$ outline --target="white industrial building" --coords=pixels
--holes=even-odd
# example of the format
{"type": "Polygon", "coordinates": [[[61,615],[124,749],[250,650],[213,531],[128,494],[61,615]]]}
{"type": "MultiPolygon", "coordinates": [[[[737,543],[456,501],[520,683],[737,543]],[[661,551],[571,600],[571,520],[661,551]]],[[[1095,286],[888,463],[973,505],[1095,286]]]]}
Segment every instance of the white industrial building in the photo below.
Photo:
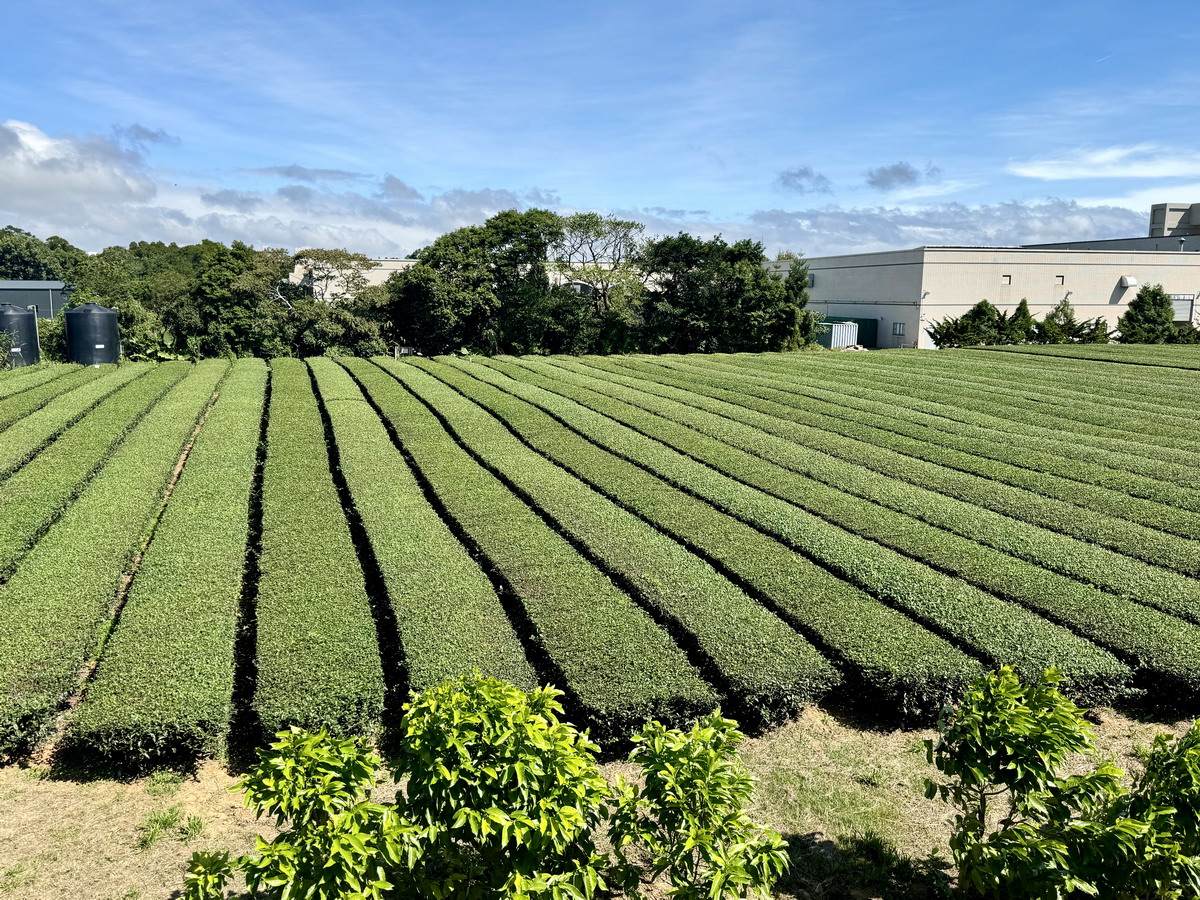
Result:
{"type": "Polygon", "coordinates": [[[1200,323],[1200,204],[1155,204],[1148,237],[1003,247],[928,246],[905,250],[810,258],[808,262],[812,278],[810,307],[831,320],[860,320],[859,335],[872,330],[861,326],[875,321],[876,347],[933,347],[925,328],[943,318],[960,316],[984,298],[1009,313],[1025,298],[1033,315],[1039,319],[1066,297],[1080,320],[1103,317],[1112,329],[1142,284],[1160,284],[1173,299],[1177,321],[1200,323]]]}

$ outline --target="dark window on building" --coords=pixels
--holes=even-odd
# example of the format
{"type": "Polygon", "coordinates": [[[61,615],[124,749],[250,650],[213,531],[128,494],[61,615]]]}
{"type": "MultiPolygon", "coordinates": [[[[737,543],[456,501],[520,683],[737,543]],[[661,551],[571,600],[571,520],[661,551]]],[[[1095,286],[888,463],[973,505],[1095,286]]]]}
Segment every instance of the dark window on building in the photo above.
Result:
{"type": "Polygon", "coordinates": [[[892,335],[901,337],[905,335],[905,322],[894,322],[892,328],[892,335]]]}
{"type": "Polygon", "coordinates": [[[1005,285],[1011,285],[1012,276],[1010,275],[1001,275],[1001,283],[1005,285]]]}
{"type": "Polygon", "coordinates": [[[1056,284],[1061,286],[1065,284],[1065,275],[1055,275],[1056,284]]]}

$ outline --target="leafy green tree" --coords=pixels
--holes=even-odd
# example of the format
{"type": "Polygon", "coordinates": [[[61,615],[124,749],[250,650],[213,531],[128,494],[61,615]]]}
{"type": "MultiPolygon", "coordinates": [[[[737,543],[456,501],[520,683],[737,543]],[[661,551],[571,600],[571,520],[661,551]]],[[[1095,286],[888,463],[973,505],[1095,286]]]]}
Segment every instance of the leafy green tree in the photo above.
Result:
{"type": "Polygon", "coordinates": [[[788,271],[783,281],[783,296],[776,307],[769,326],[769,350],[794,351],[815,344],[822,317],[819,313],[806,309],[810,299],[809,289],[810,271],[806,261],[797,254],[786,251],[777,254],[776,263],[788,262],[788,271]]]}
{"type": "Polygon", "coordinates": [[[803,326],[796,316],[800,296],[795,282],[790,290],[785,288],[784,279],[766,267],[766,258],[761,243],[744,239],[729,246],[719,235],[707,241],[685,233],[649,241],[638,259],[650,289],[645,308],[643,349],[653,352],[730,352],[780,349],[780,344],[794,343],[803,326]]]}
{"type": "Polygon", "coordinates": [[[396,800],[399,814],[421,831],[421,858],[409,871],[410,887],[420,895],[478,900],[485,898],[544,896],[585,900],[604,887],[601,858],[592,837],[603,815],[609,789],[595,762],[596,746],[572,726],[559,720],[561,691],[543,687],[527,694],[507,683],[475,674],[425,692],[407,706],[393,776],[406,787],[396,800]]]}
{"type": "Polygon", "coordinates": [[[0,230],[0,280],[60,280],[64,274],[63,268],[51,249],[33,235],[13,226],[7,226],[0,230]]]}
{"type": "Polygon", "coordinates": [[[938,738],[925,742],[929,759],[947,780],[926,782],[926,796],[939,797],[957,807],[950,846],[959,870],[959,889],[968,896],[1042,898],[1097,896],[1126,898],[1195,896],[1200,887],[1200,858],[1195,855],[1197,800],[1200,795],[1200,737],[1189,736],[1172,747],[1165,739],[1158,741],[1141,780],[1131,793],[1121,782],[1123,771],[1105,762],[1092,771],[1068,776],[1060,773],[1071,756],[1092,750],[1092,733],[1080,710],[1058,691],[1062,678],[1053,668],[1026,687],[1009,667],[976,681],[956,709],[942,715],[938,738]]]}
{"type": "Polygon", "coordinates": [[[743,739],[734,722],[714,713],[685,732],[652,722],[635,738],[630,761],[640,767],[644,784],[640,787],[618,776],[615,807],[608,831],[617,859],[615,875],[629,897],[643,898],[645,885],[665,876],[670,885],[665,895],[682,900],[721,900],[728,897],[769,896],[772,885],[787,868],[787,856],[780,835],[752,821],[745,811],[753,797],[753,782],[738,758],[737,747],[743,739]],[[649,859],[649,867],[642,867],[641,855],[649,859]]]}
{"type": "Polygon", "coordinates": [[[1079,329],[1077,340],[1081,343],[1091,343],[1106,344],[1110,342],[1112,332],[1108,327],[1106,320],[1102,316],[1092,320],[1086,320],[1079,329]]]}
{"type": "MultiPolygon", "coordinates": [[[[948,317],[928,327],[926,331],[939,348],[1007,344],[1014,343],[1016,328],[1009,317],[984,298],[960,317],[948,317]]],[[[1028,314],[1028,307],[1025,303],[1025,313],[1028,314]]]]}
{"type": "Polygon", "coordinates": [[[559,330],[553,341],[562,352],[626,352],[635,348],[646,289],[644,277],[636,262],[644,243],[642,223],[586,211],[561,219],[561,234],[550,248],[550,271],[559,288],[556,292],[562,299],[555,319],[559,330]]]}
{"type": "Polygon", "coordinates": [[[396,340],[431,353],[464,351],[480,353],[544,352],[556,303],[549,279],[548,252],[561,235],[561,219],[551,211],[533,209],[522,212],[511,210],[494,215],[481,226],[470,226],[443,235],[422,251],[418,264],[391,276],[388,283],[388,312],[396,340]]]}
{"type": "Polygon", "coordinates": [[[1076,342],[1080,333],[1080,324],[1075,317],[1074,308],[1065,297],[1055,307],[1052,311],[1046,314],[1037,326],[1036,333],[1036,342],[1044,344],[1060,344],[1076,342]]]}
{"type": "Polygon", "coordinates": [[[337,304],[356,300],[368,286],[367,273],[378,265],[364,254],[350,252],[344,249],[325,249],[312,248],[298,251],[292,259],[302,272],[302,283],[313,298],[321,302],[337,304]]]}
{"type": "Polygon", "coordinates": [[[173,322],[174,331],[184,337],[192,356],[243,356],[256,354],[256,321],[263,306],[273,302],[272,292],[291,270],[291,256],[282,250],[256,250],[236,240],[230,247],[206,240],[202,245],[200,266],[191,294],[190,317],[173,322]]]}
{"type": "Polygon", "coordinates": [[[425,249],[418,264],[392,274],[387,283],[389,295],[388,311],[394,335],[399,343],[412,345],[430,354],[467,350],[480,353],[495,353],[499,346],[496,320],[500,307],[490,264],[490,238],[482,226],[469,226],[441,236],[425,249]]]}
{"type": "Polygon", "coordinates": [[[1178,335],[1178,330],[1174,323],[1174,315],[1172,303],[1161,284],[1144,284],[1139,289],[1134,299],[1130,301],[1126,312],[1118,319],[1119,343],[1159,344],[1176,342],[1178,335]]]}

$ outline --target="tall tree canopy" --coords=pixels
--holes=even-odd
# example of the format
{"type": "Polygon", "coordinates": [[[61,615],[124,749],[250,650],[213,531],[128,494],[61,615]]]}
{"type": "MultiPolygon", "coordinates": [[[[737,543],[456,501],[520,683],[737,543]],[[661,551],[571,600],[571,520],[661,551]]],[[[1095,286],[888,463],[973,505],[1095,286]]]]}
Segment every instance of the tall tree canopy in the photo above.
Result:
{"type": "MultiPolygon", "coordinates": [[[[813,340],[817,317],[806,309],[808,272],[801,259],[785,254],[777,267],[769,267],[760,243],[683,235],[647,241],[640,223],[589,212],[562,217],[546,209],[504,210],[481,224],[449,232],[413,254],[416,264],[393,275],[385,285],[370,285],[371,259],[344,249],[309,248],[296,252],[206,241],[190,246],[141,241],[88,255],[59,237],[44,241],[13,227],[0,231],[0,278],[32,279],[63,278],[73,290],[71,304],[94,302],[117,308],[126,354],[143,359],[378,353],[395,344],[411,344],[424,353],[599,353],[644,351],[795,349],[813,340]]],[[[60,351],[62,320],[44,323],[51,358],[60,351]]]]}
{"type": "Polygon", "coordinates": [[[808,299],[806,267],[793,258],[791,268],[797,271],[786,279],[768,267],[762,243],[744,239],[731,245],[718,236],[706,241],[686,233],[648,241],[638,261],[647,280],[649,294],[646,302],[644,348],[653,351],[682,352],[734,352],[793,348],[811,338],[817,318],[804,309],[808,299]]]}

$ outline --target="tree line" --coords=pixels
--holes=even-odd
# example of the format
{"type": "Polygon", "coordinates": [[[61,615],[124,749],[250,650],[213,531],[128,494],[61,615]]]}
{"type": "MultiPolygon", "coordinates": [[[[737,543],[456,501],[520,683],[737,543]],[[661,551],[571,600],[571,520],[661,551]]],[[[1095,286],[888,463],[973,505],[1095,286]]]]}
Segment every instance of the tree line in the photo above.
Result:
{"type": "Polygon", "coordinates": [[[1172,302],[1160,284],[1147,284],[1142,286],[1121,317],[1116,331],[1109,329],[1104,317],[1078,321],[1073,306],[1065,298],[1039,321],[1032,316],[1026,299],[1021,300],[1016,310],[1010,314],[1000,310],[988,300],[982,300],[961,316],[942,319],[925,329],[938,348],[945,348],[987,345],[1091,343],[1106,344],[1113,340],[1128,344],[1200,343],[1200,332],[1192,323],[1175,324],[1172,302]]]}
{"type": "MultiPolygon", "coordinates": [[[[69,287],[68,307],[93,302],[116,309],[125,354],[132,359],[155,359],[257,356],[372,355],[401,344],[426,354],[449,353],[509,354],[655,352],[730,352],[798,349],[814,342],[820,316],[808,310],[808,270],[802,259],[784,252],[772,267],[760,242],[701,238],[688,234],[647,238],[640,223],[589,213],[561,216],[548,210],[502,211],[482,224],[449,231],[412,255],[417,262],[378,285],[368,284],[372,262],[364,255],[338,249],[287,250],[205,240],[188,246],[141,241],[88,254],[57,235],[43,240],[12,225],[0,230],[0,280],[63,280],[69,287]]],[[[42,326],[43,353],[52,360],[64,353],[62,314],[42,326]]]]}

